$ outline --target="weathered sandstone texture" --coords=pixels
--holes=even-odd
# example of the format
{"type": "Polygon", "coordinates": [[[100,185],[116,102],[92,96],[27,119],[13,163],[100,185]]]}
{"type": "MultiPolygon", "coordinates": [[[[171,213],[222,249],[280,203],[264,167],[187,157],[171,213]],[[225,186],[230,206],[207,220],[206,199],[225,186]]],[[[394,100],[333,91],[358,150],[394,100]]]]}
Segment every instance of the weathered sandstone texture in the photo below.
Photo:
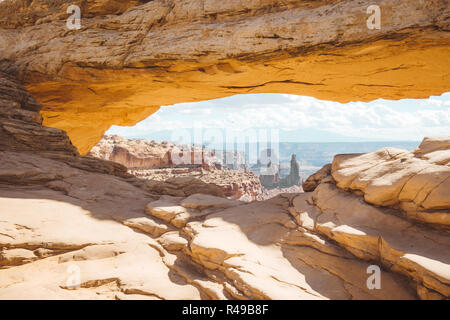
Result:
{"type": "Polygon", "coordinates": [[[335,156],[332,164],[328,164],[312,175],[302,184],[305,192],[314,191],[320,184],[331,183],[342,189],[363,197],[365,202],[378,206],[397,209],[399,213],[410,219],[425,223],[438,228],[450,229],[450,136],[443,137],[425,137],[417,149],[412,152],[393,148],[385,148],[375,152],[364,154],[344,154],[335,156]]]}
{"type": "Polygon", "coordinates": [[[196,145],[180,145],[165,141],[159,142],[142,139],[129,139],[116,135],[105,135],[90,151],[88,155],[102,159],[117,162],[131,169],[151,169],[156,168],[197,166],[208,170],[213,169],[218,165],[224,167],[223,161],[216,156],[213,151],[196,145]]]}
{"type": "MultiPolygon", "coordinates": [[[[216,155],[213,150],[203,149],[198,146],[179,146],[169,142],[159,142],[140,139],[127,139],[117,135],[105,135],[99,142],[87,155],[121,163],[129,168],[128,172],[142,179],[151,180],[148,184],[154,185],[156,189],[161,190],[165,189],[168,194],[184,195],[176,185],[175,191],[169,191],[171,181],[197,181],[193,179],[171,179],[179,177],[187,177],[196,178],[208,184],[214,184],[222,190],[222,195],[235,200],[239,199],[247,201],[262,200],[263,188],[257,176],[251,172],[233,170],[217,169],[226,167],[221,156],[216,155]],[[174,151],[179,154],[186,152],[186,156],[179,156],[175,165],[172,155],[174,151]],[[167,181],[168,183],[157,183],[153,181],[167,181]],[[188,151],[180,152],[183,148],[188,148],[188,151]]],[[[195,184],[197,188],[199,182],[195,184]]]]}
{"type": "MultiPolygon", "coordinates": [[[[76,148],[72,144],[69,138],[65,132],[59,129],[42,126],[42,118],[39,112],[41,106],[22,86],[13,76],[0,72],[0,151],[4,152],[8,151],[19,152],[24,155],[37,155],[67,163],[71,166],[89,171],[102,172],[125,177],[132,177],[127,172],[126,167],[114,162],[99,160],[93,158],[80,156],[76,148]]],[[[28,173],[34,172],[41,178],[49,173],[37,171],[31,164],[28,173]]],[[[11,172],[9,173],[20,178],[21,172],[18,168],[17,172],[11,172]]],[[[2,179],[6,179],[5,175],[2,179]]]]}
{"type": "Polygon", "coordinates": [[[448,299],[450,295],[450,262],[448,161],[449,137],[426,138],[414,153],[389,148],[364,155],[338,155],[330,168],[310,179],[313,192],[285,194],[266,201],[247,203],[225,198],[222,189],[191,177],[162,182],[141,180],[127,173],[126,167],[116,163],[83,156],[94,146],[111,124],[130,125],[150,115],[161,105],[215,98],[239,93],[278,92],[302,94],[338,101],[427,97],[449,91],[449,1],[379,0],[383,23],[380,30],[366,29],[366,9],[374,1],[218,0],[90,1],[5,1],[0,4],[0,197],[0,299],[418,299],[448,299]],[[78,2],[84,11],[81,30],[66,29],[66,6],[78,2]],[[368,266],[381,266],[381,289],[371,290],[367,287],[368,266]]]}
{"type": "Polygon", "coordinates": [[[338,188],[354,192],[363,195],[365,202],[378,206],[391,207],[404,211],[408,218],[450,229],[450,136],[445,137],[426,137],[417,149],[413,152],[392,148],[385,148],[373,153],[358,155],[349,154],[336,156],[332,162],[331,174],[338,188]]]}
{"type": "Polygon", "coordinates": [[[327,181],[324,179],[330,179],[331,169],[331,164],[327,164],[315,173],[310,176],[306,179],[302,185],[302,187],[305,192],[309,192],[314,191],[317,186],[322,182],[323,182],[327,181]]]}
{"type": "Polygon", "coordinates": [[[17,1],[7,0],[0,3],[0,70],[18,73],[31,93],[43,106],[44,125],[64,129],[81,154],[86,154],[100,139],[110,125],[132,125],[156,111],[160,105],[211,99],[237,94],[271,92],[301,94],[336,101],[366,101],[376,99],[422,98],[448,91],[449,76],[450,10],[447,0],[362,0],[318,1],[306,0],[189,0],[119,1],[107,0],[85,1],[17,1]],[[78,3],[82,10],[81,30],[69,30],[66,26],[67,6],[78,3]],[[367,29],[367,8],[375,3],[381,8],[381,29],[367,29]]]}
{"type": "Polygon", "coordinates": [[[264,189],[261,184],[259,179],[254,173],[249,172],[226,170],[215,170],[193,169],[186,168],[184,169],[171,169],[137,170],[130,170],[129,172],[135,176],[143,179],[150,180],[147,184],[154,184],[161,185],[161,183],[157,183],[154,181],[168,182],[180,180],[181,177],[190,179],[195,178],[205,183],[219,187],[222,191],[223,195],[230,199],[248,201],[263,200],[264,189]]]}
{"type": "Polygon", "coordinates": [[[446,223],[449,212],[448,188],[440,189],[436,182],[448,173],[449,138],[426,138],[415,152],[387,149],[364,155],[335,156],[330,177],[321,180],[314,191],[300,194],[284,194],[266,201],[247,203],[224,198],[220,188],[189,177],[162,182],[141,180],[127,174],[124,166],[102,160],[78,155],[63,131],[42,126],[35,110],[40,107],[12,77],[1,74],[0,132],[2,139],[0,158],[0,299],[384,299],[442,299],[450,297],[450,239],[446,223]],[[419,177],[427,197],[396,197],[396,182],[404,171],[411,173],[409,181],[419,177]],[[403,206],[397,207],[395,201],[409,201],[417,211],[430,207],[442,219],[422,220],[442,228],[432,228],[403,213],[403,206]],[[368,267],[377,264],[381,269],[381,289],[371,290],[367,285],[368,267]],[[376,180],[384,198],[373,198],[370,187],[376,180]],[[358,182],[352,190],[342,185],[353,177],[355,181],[367,181],[364,187],[358,182]],[[402,171],[396,173],[396,160],[403,163],[402,171]],[[383,185],[390,188],[391,196],[384,192],[383,185]],[[370,172],[369,163],[380,170],[370,172]],[[424,169],[418,173],[412,174],[419,167],[424,169]],[[42,150],[44,142],[50,151],[42,150]],[[378,207],[370,202],[381,201],[378,207]]]}
{"type": "Polygon", "coordinates": [[[117,135],[105,135],[90,151],[87,155],[102,159],[117,162],[127,167],[144,167],[149,168],[168,167],[174,165],[171,161],[171,152],[174,146],[172,143],[159,143],[152,141],[129,139],[127,139],[117,135]]]}

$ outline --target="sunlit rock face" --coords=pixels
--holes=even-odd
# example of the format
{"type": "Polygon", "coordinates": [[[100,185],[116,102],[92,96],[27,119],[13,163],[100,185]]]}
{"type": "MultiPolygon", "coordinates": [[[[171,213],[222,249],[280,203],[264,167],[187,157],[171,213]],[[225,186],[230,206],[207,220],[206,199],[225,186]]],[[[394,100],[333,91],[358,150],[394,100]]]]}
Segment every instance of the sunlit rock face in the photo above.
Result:
{"type": "Polygon", "coordinates": [[[28,165],[21,169],[14,165],[17,156],[26,158],[33,155],[38,155],[44,158],[68,163],[73,167],[89,171],[107,173],[124,177],[128,177],[125,167],[114,162],[86,157],[81,157],[65,132],[56,128],[42,126],[42,118],[39,112],[42,106],[34,99],[14,76],[0,72],[0,152],[2,152],[2,169],[6,168],[11,164],[11,170],[4,169],[1,181],[15,181],[20,184],[35,181],[47,181],[47,176],[55,178],[56,171],[51,173],[40,170],[32,161],[28,161],[28,165]]]}
{"type": "Polygon", "coordinates": [[[0,299],[315,299],[448,299],[450,294],[450,239],[448,231],[449,199],[448,177],[449,137],[426,138],[414,153],[390,148],[363,155],[337,155],[332,164],[310,179],[312,192],[279,195],[273,199],[248,203],[225,198],[221,188],[190,177],[176,178],[163,182],[142,180],[126,174],[126,168],[120,164],[79,155],[63,130],[42,126],[38,112],[40,105],[14,77],[0,72],[0,299]],[[374,290],[368,272],[376,265],[381,286],[374,290]]]}
{"type": "Polygon", "coordinates": [[[160,143],[153,141],[148,141],[140,139],[127,139],[117,135],[105,135],[94,148],[90,150],[89,155],[97,158],[114,161],[120,163],[129,168],[132,167],[139,167],[152,168],[167,167],[172,165],[170,156],[174,145],[168,142],[160,143]]]}
{"type": "Polygon", "coordinates": [[[450,205],[450,137],[426,137],[418,148],[412,152],[394,148],[385,148],[373,153],[358,155],[347,154],[335,156],[331,170],[332,176],[340,189],[362,193],[366,202],[379,206],[387,206],[399,208],[405,211],[410,218],[444,227],[450,229],[450,216],[448,212],[450,205]]]}
{"type": "Polygon", "coordinates": [[[237,94],[266,92],[300,94],[335,101],[366,101],[377,99],[423,98],[448,91],[450,9],[446,0],[421,1],[409,0],[378,1],[382,15],[380,29],[368,29],[367,21],[370,16],[366,11],[373,1],[234,0],[230,1],[206,0],[187,0],[124,1],[102,0],[90,1],[81,6],[81,30],[68,30],[66,9],[73,1],[53,1],[50,6],[44,1],[33,1],[31,5],[14,4],[8,0],[0,3],[0,70],[17,71],[29,90],[43,106],[44,124],[65,130],[81,154],[85,154],[96,144],[111,125],[132,125],[154,113],[160,105],[211,99],[237,94]]]}
{"type": "MultiPolygon", "coordinates": [[[[127,139],[117,135],[105,135],[93,149],[87,154],[93,157],[116,162],[128,167],[130,173],[142,179],[159,181],[168,183],[158,183],[154,185],[157,190],[165,190],[166,194],[179,195],[180,191],[168,191],[172,189],[180,189],[180,186],[169,188],[172,178],[185,177],[186,185],[190,184],[189,178],[197,178],[204,183],[217,186],[223,195],[231,199],[239,199],[248,201],[261,200],[263,196],[263,188],[257,176],[250,171],[241,169],[229,170],[223,158],[223,152],[204,148],[200,146],[176,145],[167,141],[159,142],[140,139],[127,139]]],[[[198,184],[194,189],[199,188],[198,184]]]]}
{"type": "Polygon", "coordinates": [[[304,191],[317,193],[317,188],[322,185],[329,184],[334,184],[340,189],[363,197],[364,201],[375,206],[393,208],[409,219],[425,223],[433,227],[446,230],[450,229],[450,136],[425,137],[420,145],[412,152],[395,148],[384,148],[375,152],[363,154],[341,154],[334,157],[332,164],[328,164],[307,179],[303,184],[304,191]]]}

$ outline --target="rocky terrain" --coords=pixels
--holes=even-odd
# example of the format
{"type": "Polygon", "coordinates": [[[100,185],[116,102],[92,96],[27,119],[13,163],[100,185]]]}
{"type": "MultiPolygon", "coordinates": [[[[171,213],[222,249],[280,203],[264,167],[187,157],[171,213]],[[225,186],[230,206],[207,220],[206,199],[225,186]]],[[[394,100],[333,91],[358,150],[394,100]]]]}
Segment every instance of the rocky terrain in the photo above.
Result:
{"type": "Polygon", "coordinates": [[[126,139],[117,135],[110,136],[106,135],[89,151],[88,155],[97,158],[117,162],[127,167],[146,167],[153,168],[174,166],[171,160],[171,152],[175,145],[166,142],[164,143],[157,143],[153,141],[126,139]]]}
{"type": "Polygon", "coordinates": [[[450,260],[449,213],[450,137],[426,138],[415,152],[386,148],[374,153],[336,156],[332,164],[320,173],[306,189],[315,191],[298,194],[284,194],[269,200],[247,203],[225,198],[221,189],[191,177],[178,178],[165,182],[145,181],[128,174],[126,168],[116,163],[79,155],[63,131],[42,126],[38,111],[40,106],[13,77],[1,73],[0,164],[0,298],[5,299],[204,299],[442,299],[450,297],[450,260]],[[371,264],[381,267],[381,288],[372,290],[367,286],[368,268],[371,264]]]}
{"type": "Polygon", "coordinates": [[[32,1],[6,0],[0,3],[0,70],[16,73],[36,99],[43,105],[42,113],[45,125],[65,130],[81,154],[85,154],[96,144],[111,125],[133,125],[158,110],[159,106],[218,98],[235,94],[270,92],[300,94],[333,101],[367,101],[377,99],[424,98],[448,91],[450,8],[447,0],[388,0],[338,1],[294,0],[184,0],[123,1],[109,0],[82,1],[78,0],[32,1]],[[82,13],[81,30],[69,30],[66,25],[68,17],[67,6],[78,3],[82,13]],[[381,6],[381,29],[367,29],[367,8],[375,4],[381,6]]]}
{"type": "MultiPolygon", "coordinates": [[[[257,176],[250,172],[239,170],[226,170],[227,165],[223,160],[223,153],[194,146],[182,146],[167,142],[148,141],[143,139],[128,139],[115,135],[111,136],[105,135],[93,149],[89,152],[89,156],[120,163],[127,167],[130,174],[143,179],[159,181],[165,181],[178,177],[194,177],[206,183],[215,185],[221,188],[225,196],[231,199],[249,201],[262,200],[263,188],[257,176]],[[187,156],[180,155],[177,161],[173,161],[173,152],[180,154],[187,152],[187,156]]],[[[227,153],[226,157],[234,156],[231,151],[227,153]]]]}
{"type": "Polygon", "coordinates": [[[262,197],[265,201],[266,200],[270,199],[281,194],[288,193],[302,193],[303,191],[302,186],[298,186],[296,185],[294,186],[282,188],[266,189],[264,189],[262,197]]]}
{"type": "Polygon", "coordinates": [[[89,156],[95,157],[120,163],[126,167],[135,169],[142,168],[148,169],[172,167],[183,167],[193,165],[197,165],[205,169],[210,170],[215,169],[216,165],[223,166],[223,161],[216,156],[212,150],[205,149],[199,146],[195,146],[177,145],[173,143],[165,141],[162,142],[150,141],[143,139],[129,139],[116,135],[105,135],[88,153],[89,156]]]}
{"type": "Polygon", "coordinates": [[[338,101],[427,97],[448,91],[449,1],[381,0],[382,29],[368,30],[366,9],[373,1],[234,0],[74,1],[23,1],[7,0],[0,2],[0,154],[0,299],[448,299],[450,295],[449,177],[450,137],[426,137],[414,152],[389,148],[366,154],[337,155],[332,163],[304,182],[305,193],[286,193],[266,201],[244,202],[226,198],[221,188],[189,176],[161,181],[142,180],[128,173],[125,165],[85,155],[112,124],[130,125],[154,113],[160,105],[216,98],[239,93],[276,92],[301,94],[338,101]],[[81,30],[66,29],[66,7],[75,2],[84,9],[81,30]],[[381,267],[380,288],[368,286],[371,268],[381,267]]]}
{"type": "Polygon", "coordinates": [[[258,177],[251,172],[236,171],[228,170],[205,170],[201,168],[198,169],[182,168],[176,169],[165,169],[129,170],[130,173],[140,178],[158,181],[167,181],[179,177],[191,177],[196,178],[206,183],[218,186],[223,192],[224,196],[230,199],[246,201],[254,201],[263,199],[264,188],[262,186],[258,177]]]}
{"type": "Polygon", "coordinates": [[[450,138],[446,137],[426,137],[416,150],[412,152],[394,148],[385,148],[373,153],[363,154],[345,154],[335,156],[332,164],[325,166],[315,174],[308,178],[303,185],[304,191],[314,191],[321,183],[333,181],[339,189],[344,190],[363,197],[364,201],[370,204],[381,207],[390,207],[398,210],[409,219],[425,223],[438,228],[449,229],[450,225],[449,209],[450,205],[450,138]]]}

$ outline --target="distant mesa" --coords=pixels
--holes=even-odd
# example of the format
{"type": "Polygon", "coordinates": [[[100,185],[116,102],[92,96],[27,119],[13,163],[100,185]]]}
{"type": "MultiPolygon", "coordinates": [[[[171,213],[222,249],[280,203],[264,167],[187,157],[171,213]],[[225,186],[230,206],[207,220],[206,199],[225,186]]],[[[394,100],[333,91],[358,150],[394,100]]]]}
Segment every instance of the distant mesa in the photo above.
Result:
{"type": "Polygon", "coordinates": [[[166,141],[160,142],[137,139],[127,139],[117,135],[105,135],[101,140],[87,155],[120,163],[126,166],[129,172],[135,176],[146,180],[165,181],[172,178],[181,177],[195,177],[206,183],[218,186],[223,192],[225,196],[231,199],[247,201],[263,200],[263,188],[257,176],[249,170],[245,161],[245,153],[238,151],[213,150],[197,145],[181,145],[166,141]]]}

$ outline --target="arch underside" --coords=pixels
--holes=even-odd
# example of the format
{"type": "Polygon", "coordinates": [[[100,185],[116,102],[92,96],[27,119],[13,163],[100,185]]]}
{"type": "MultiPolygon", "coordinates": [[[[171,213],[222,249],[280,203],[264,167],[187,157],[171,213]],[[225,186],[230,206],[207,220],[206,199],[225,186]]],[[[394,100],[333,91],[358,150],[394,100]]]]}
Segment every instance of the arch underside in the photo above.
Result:
{"type": "MultiPolygon", "coordinates": [[[[433,1],[426,6],[414,1],[380,1],[382,29],[369,30],[366,26],[368,1],[233,1],[220,4],[214,1],[160,1],[139,4],[129,1],[126,5],[108,1],[96,1],[97,7],[84,7],[81,30],[66,30],[64,4],[58,4],[48,9],[48,17],[35,25],[6,19],[0,33],[0,40],[6,44],[0,55],[0,70],[18,73],[29,91],[41,104],[45,125],[65,130],[83,155],[87,153],[111,125],[133,125],[157,111],[161,105],[207,100],[244,93],[283,93],[307,95],[320,99],[344,102],[383,99],[424,98],[449,91],[450,43],[450,11],[446,1],[433,1]]],[[[23,15],[40,16],[33,6],[23,11],[23,15]]]]}

